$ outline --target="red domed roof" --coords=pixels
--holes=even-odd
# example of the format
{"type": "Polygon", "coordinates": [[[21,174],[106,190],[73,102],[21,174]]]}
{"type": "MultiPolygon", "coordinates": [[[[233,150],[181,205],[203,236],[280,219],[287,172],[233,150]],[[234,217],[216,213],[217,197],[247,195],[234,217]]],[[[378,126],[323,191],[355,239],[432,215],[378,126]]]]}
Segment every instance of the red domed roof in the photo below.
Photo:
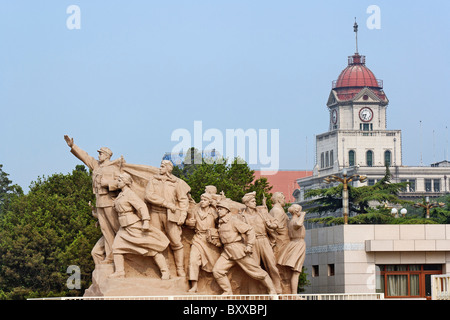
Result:
{"type": "Polygon", "coordinates": [[[337,80],[333,81],[333,89],[337,92],[339,100],[351,100],[363,87],[368,87],[379,97],[383,100],[385,100],[385,95],[382,89],[383,85],[381,80],[376,79],[373,73],[365,64],[365,56],[362,56],[357,53],[349,58],[348,65],[340,74],[337,80]]]}

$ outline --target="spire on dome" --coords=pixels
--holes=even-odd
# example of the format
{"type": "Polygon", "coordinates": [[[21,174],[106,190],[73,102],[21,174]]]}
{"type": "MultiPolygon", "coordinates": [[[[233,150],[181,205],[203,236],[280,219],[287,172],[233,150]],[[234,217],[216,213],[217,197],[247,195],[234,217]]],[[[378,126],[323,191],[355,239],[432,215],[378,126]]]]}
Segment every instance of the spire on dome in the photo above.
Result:
{"type": "Polygon", "coordinates": [[[368,88],[383,101],[388,101],[383,90],[383,84],[382,80],[377,79],[370,69],[365,64],[365,56],[358,53],[358,38],[357,40],[358,25],[355,17],[355,21],[353,26],[355,34],[356,46],[356,51],[353,56],[348,56],[348,65],[340,74],[337,80],[332,81],[332,90],[334,90],[337,95],[338,100],[344,101],[353,99],[361,90],[366,87],[368,88]]]}
{"type": "Polygon", "coordinates": [[[358,42],[357,35],[358,29],[358,25],[356,21],[356,16],[355,18],[355,22],[353,26],[354,32],[355,32],[356,46],[356,50],[355,55],[358,55],[358,42]]]}

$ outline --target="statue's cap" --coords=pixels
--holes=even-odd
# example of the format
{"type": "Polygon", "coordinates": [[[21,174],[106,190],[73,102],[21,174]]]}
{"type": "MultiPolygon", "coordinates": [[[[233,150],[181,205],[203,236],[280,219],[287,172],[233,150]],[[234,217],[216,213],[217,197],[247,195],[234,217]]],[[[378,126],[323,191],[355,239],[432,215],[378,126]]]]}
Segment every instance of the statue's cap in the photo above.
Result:
{"type": "Polygon", "coordinates": [[[242,197],[242,202],[245,203],[251,200],[252,199],[256,198],[256,191],[252,191],[254,192],[250,192],[244,195],[243,199],[242,197]]]}
{"type": "Polygon", "coordinates": [[[113,153],[112,152],[109,148],[105,147],[102,147],[98,150],[96,150],[100,153],[105,153],[109,155],[110,156],[112,156],[113,153]]]}
{"type": "Polygon", "coordinates": [[[216,207],[220,207],[225,208],[229,211],[231,211],[229,207],[229,204],[224,201],[219,201],[216,205],[216,207]]]}

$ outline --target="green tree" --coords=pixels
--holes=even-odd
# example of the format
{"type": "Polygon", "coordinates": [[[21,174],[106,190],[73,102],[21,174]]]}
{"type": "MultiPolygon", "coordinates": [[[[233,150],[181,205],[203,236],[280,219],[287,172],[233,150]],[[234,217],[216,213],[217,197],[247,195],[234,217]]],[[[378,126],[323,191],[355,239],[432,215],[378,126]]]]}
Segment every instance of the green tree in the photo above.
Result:
{"type": "Polygon", "coordinates": [[[302,269],[302,271],[299,276],[298,290],[296,291],[299,293],[305,292],[305,288],[311,285],[310,281],[307,278],[308,274],[307,272],[307,268],[303,266],[302,269]]]}
{"type": "MultiPolygon", "coordinates": [[[[387,208],[387,203],[404,205],[410,204],[413,202],[400,199],[397,194],[407,186],[408,182],[396,183],[390,183],[391,177],[389,168],[387,166],[385,176],[372,186],[353,187],[348,184],[349,204],[349,211],[358,214],[354,217],[349,217],[348,223],[358,223],[375,224],[392,223],[390,212],[387,208]],[[374,208],[373,203],[379,203],[374,208]]],[[[343,184],[330,188],[309,190],[305,193],[305,197],[310,198],[315,198],[308,203],[313,206],[306,211],[309,213],[316,213],[323,214],[331,212],[336,212],[342,208],[342,198],[343,184]]],[[[330,216],[312,219],[308,221],[329,224],[344,224],[343,217],[337,217],[330,216]]]]}
{"type": "MultiPolygon", "coordinates": [[[[444,207],[435,207],[430,210],[430,218],[426,220],[431,220],[441,224],[450,224],[450,194],[447,194],[434,199],[433,198],[432,202],[440,203],[444,203],[444,207]]],[[[408,211],[408,215],[416,218],[417,219],[421,219],[426,217],[426,209],[422,207],[416,207],[412,205],[406,206],[408,211]]],[[[425,196],[420,199],[418,199],[413,203],[420,203],[425,204],[426,202],[425,196]]]]}
{"type": "Polygon", "coordinates": [[[23,191],[21,187],[20,186],[16,184],[12,184],[12,181],[8,178],[9,174],[3,171],[3,166],[4,165],[0,164],[0,216],[4,210],[6,210],[10,202],[13,198],[18,196],[23,195],[23,191]]]}
{"type": "Polygon", "coordinates": [[[92,190],[91,178],[84,166],[79,165],[69,174],[55,174],[46,178],[40,178],[31,184],[29,193],[15,198],[11,202],[7,210],[0,218],[0,286],[3,296],[12,299],[40,296],[40,297],[51,296],[79,295],[88,287],[94,265],[90,255],[92,248],[101,235],[100,231],[95,225],[96,220],[92,217],[89,201],[94,202],[94,196],[92,190]],[[81,290],[69,290],[65,284],[70,275],[65,272],[70,265],[77,265],[81,271],[81,290]]]}
{"type": "Polygon", "coordinates": [[[273,188],[269,184],[267,178],[255,179],[254,170],[251,170],[247,163],[243,159],[235,158],[230,164],[227,159],[222,158],[215,161],[208,159],[202,159],[201,163],[184,165],[182,169],[174,166],[173,174],[186,181],[191,188],[191,197],[199,203],[201,194],[205,192],[206,185],[214,185],[219,193],[223,191],[226,196],[234,201],[241,202],[242,198],[246,193],[256,191],[256,198],[259,205],[261,205],[264,197],[266,198],[266,204],[270,210],[272,204],[271,199],[272,195],[269,191],[273,188]]]}
{"type": "Polygon", "coordinates": [[[445,203],[445,207],[439,207],[435,208],[430,211],[430,218],[434,219],[440,223],[445,224],[450,224],[450,196],[448,193],[447,195],[440,197],[435,200],[435,202],[441,202],[445,203]]]}

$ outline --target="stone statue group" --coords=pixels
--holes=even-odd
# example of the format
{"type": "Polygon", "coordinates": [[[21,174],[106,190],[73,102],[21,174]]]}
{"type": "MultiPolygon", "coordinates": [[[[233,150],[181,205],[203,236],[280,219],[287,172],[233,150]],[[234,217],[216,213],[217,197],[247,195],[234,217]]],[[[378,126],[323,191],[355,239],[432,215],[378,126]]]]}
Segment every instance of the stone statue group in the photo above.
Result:
{"type": "Polygon", "coordinates": [[[189,293],[197,293],[200,270],[212,274],[214,279],[225,295],[234,294],[228,274],[232,267],[237,266],[250,278],[254,279],[264,286],[269,294],[283,294],[282,279],[289,279],[289,293],[296,294],[306,252],[304,221],[305,214],[297,203],[289,207],[290,218],[284,210],[285,198],[281,192],[274,193],[272,197],[274,205],[270,212],[265,205],[257,206],[255,191],[245,194],[241,203],[231,201],[222,193],[218,194],[215,186],[206,186],[199,203],[195,203],[190,194],[190,185],[172,174],[173,165],[171,161],[163,160],[159,168],[143,165],[128,164],[121,158],[111,161],[112,153],[110,149],[103,147],[98,150],[98,159],[94,158],[74,144],[74,140],[66,135],[64,138],[72,153],[92,170],[92,184],[96,202],[93,212],[97,218],[103,235],[94,248],[92,254],[96,264],[114,264],[114,271],[108,278],[122,278],[126,277],[125,266],[125,255],[134,255],[152,257],[159,270],[161,280],[170,280],[169,265],[164,254],[167,249],[172,251],[178,277],[188,278],[190,284],[189,293]],[[185,245],[182,240],[184,227],[195,231],[190,246],[188,267],[185,266],[185,245]]]}

